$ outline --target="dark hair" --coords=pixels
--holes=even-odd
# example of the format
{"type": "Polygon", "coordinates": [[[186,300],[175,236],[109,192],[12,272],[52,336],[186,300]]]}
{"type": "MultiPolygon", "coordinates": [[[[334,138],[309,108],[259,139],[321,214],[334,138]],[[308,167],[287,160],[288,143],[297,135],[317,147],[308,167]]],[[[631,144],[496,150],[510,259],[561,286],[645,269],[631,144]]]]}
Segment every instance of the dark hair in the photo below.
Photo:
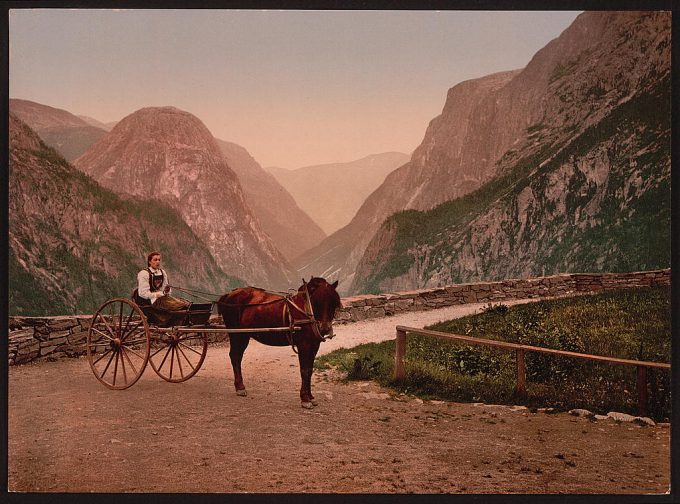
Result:
{"type": "Polygon", "coordinates": [[[159,256],[162,254],[159,252],[155,251],[150,253],[149,253],[147,257],[147,266],[150,266],[150,262],[153,257],[157,255],[159,256]]]}

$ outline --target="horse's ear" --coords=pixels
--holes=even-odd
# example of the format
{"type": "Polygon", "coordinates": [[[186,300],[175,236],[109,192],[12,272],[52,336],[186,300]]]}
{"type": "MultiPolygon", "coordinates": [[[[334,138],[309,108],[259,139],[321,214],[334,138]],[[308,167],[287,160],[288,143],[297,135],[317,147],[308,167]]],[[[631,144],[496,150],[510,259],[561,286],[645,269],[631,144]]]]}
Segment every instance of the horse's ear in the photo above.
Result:
{"type": "Polygon", "coordinates": [[[337,279],[334,283],[333,281],[333,284],[330,285],[334,288],[337,288],[338,284],[338,280],[337,279]]]}

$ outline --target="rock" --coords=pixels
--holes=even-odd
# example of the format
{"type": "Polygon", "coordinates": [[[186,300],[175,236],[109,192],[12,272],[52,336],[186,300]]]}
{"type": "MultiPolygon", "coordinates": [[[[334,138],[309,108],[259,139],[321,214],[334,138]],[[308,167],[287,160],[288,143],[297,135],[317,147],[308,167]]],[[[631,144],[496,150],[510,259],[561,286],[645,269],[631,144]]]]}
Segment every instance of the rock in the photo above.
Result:
{"type": "Polygon", "coordinates": [[[569,414],[580,417],[588,417],[593,416],[593,413],[588,410],[584,409],[573,409],[569,411],[569,414]]]}
{"type": "Polygon", "coordinates": [[[624,413],[616,412],[608,412],[607,417],[613,420],[620,422],[630,422],[635,421],[636,417],[624,413]]]}
{"type": "Polygon", "coordinates": [[[634,422],[640,425],[645,426],[655,426],[656,424],[651,418],[647,417],[635,417],[634,422]]]}

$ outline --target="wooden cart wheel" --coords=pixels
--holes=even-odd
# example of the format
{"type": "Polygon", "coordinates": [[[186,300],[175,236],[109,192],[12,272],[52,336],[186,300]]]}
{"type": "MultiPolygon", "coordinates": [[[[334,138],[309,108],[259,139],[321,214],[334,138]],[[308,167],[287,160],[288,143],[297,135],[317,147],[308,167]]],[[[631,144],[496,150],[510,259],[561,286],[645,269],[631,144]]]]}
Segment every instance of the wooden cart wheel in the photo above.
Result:
{"type": "Polygon", "coordinates": [[[208,341],[206,333],[170,332],[152,331],[150,339],[150,355],[149,360],[152,367],[157,374],[166,381],[176,383],[186,381],[197,373],[204,361],[208,346],[208,341]]]}
{"type": "Polygon", "coordinates": [[[130,387],[141,377],[148,362],[150,349],[149,340],[149,328],[145,316],[138,306],[130,300],[125,298],[114,298],[105,302],[95,314],[92,320],[87,339],[87,357],[91,368],[96,378],[108,388],[120,390],[130,387]]]}

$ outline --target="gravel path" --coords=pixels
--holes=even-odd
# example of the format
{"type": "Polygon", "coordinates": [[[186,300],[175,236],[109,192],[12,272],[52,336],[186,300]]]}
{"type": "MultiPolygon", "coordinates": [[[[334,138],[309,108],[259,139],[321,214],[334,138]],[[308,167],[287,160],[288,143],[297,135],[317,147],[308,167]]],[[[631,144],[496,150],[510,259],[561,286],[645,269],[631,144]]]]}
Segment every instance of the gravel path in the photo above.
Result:
{"type": "MultiPolygon", "coordinates": [[[[451,306],[428,311],[410,312],[378,319],[369,319],[354,323],[334,326],[335,337],[323,343],[319,351],[319,355],[341,348],[350,348],[363,343],[385,341],[396,337],[395,327],[399,325],[420,328],[440,322],[457,318],[481,312],[489,303],[476,303],[451,306]]],[[[509,306],[531,302],[535,300],[518,300],[504,301],[503,304],[509,306]]]]}
{"type": "MultiPolygon", "coordinates": [[[[85,358],[12,366],[9,373],[8,464],[10,490],[33,492],[76,492],[441,493],[661,493],[669,489],[670,461],[670,428],[660,425],[649,427],[611,421],[593,422],[566,414],[530,413],[526,408],[423,400],[389,393],[372,382],[340,383],[332,372],[314,373],[313,390],[320,404],[312,410],[301,409],[298,392],[300,381],[296,355],[288,347],[267,347],[253,342],[245,353],[243,370],[249,395],[241,398],[234,393],[227,345],[212,346],[199,373],[187,382],[172,385],[159,379],[149,367],[135,386],[123,391],[106,390],[93,376],[85,358]]],[[[395,325],[421,326],[479,310],[482,305],[469,305],[338,326],[336,338],[321,345],[324,352],[364,342],[394,338],[395,325]]]]}

